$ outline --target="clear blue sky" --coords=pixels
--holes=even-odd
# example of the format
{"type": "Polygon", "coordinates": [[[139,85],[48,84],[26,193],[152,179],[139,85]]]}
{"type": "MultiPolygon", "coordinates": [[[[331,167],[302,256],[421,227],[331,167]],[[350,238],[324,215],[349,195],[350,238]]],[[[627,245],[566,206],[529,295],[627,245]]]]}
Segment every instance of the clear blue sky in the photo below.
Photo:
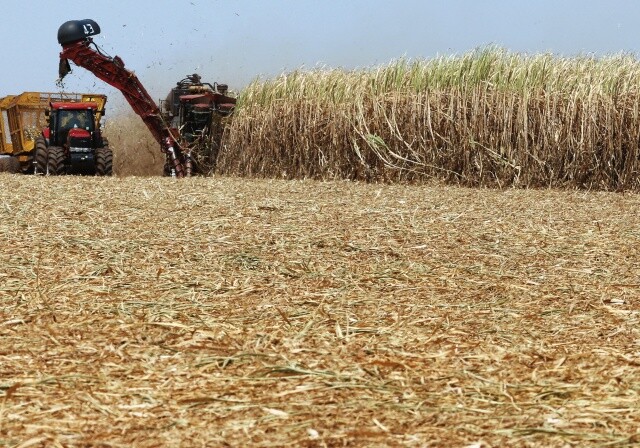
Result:
{"type": "MultiPolygon", "coordinates": [[[[176,81],[193,72],[199,72],[206,81],[225,82],[237,91],[256,77],[270,77],[291,69],[319,66],[353,68],[383,64],[400,57],[427,58],[440,54],[459,54],[491,43],[514,51],[529,53],[550,52],[567,56],[583,53],[600,55],[623,52],[640,54],[640,1],[634,0],[394,0],[127,0],[80,1],[76,0],[0,0],[0,38],[0,96],[28,91],[56,91],[59,46],[56,39],[58,27],[67,20],[91,18],[101,26],[102,33],[94,39],[108,54],[120,56],[130,70],[134,70],[154,98],[164,97],[176,81]]],[[[124,102],[120,94],[80,67],[66,79],[66,90],[108,93],[111,107],[123,107],[124,102]]]]}

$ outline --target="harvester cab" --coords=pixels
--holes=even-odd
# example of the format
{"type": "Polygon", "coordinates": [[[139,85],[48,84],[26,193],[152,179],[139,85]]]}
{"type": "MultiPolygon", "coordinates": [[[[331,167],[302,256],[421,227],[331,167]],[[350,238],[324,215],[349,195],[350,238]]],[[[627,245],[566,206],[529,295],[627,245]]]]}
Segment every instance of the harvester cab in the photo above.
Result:
{"type": "Polygon", "coordinates": [[[232,112],[235,106],[235,99],[227,96],[228,86],[224,84],[202,82],[199,74],[192,74],[178,82],[170,92],[165,101],[161,101],[163,111],[167,119],[171,121],[174,127],[181,129],[183,137],[190,142],[207,131],[211,124],[213,115],[227,116],[232,112]]]}

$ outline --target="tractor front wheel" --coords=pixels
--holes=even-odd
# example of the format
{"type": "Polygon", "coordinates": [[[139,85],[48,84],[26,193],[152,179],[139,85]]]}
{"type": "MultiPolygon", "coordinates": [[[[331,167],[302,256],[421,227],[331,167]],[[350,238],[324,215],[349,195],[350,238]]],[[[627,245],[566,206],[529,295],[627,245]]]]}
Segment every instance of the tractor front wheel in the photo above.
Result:
{"type": "Polygon", "coordinates": [[[111,176],[113,169],[113,157],[112,150],[107,146],[100,148],[96,149],[95,153],[96,175],[101,176],[111,176]]]}
{"type": "Polygon", "coordinates": [[[34,172],[34,174],[47,174],[48,154],[48,150],[45,139],[42,137],[38,137],[35,142],[34,172]]]}
{"type": "Polygon", "coordinates": [[[63,175],[67,174],[66,155],[63,147],[50,147],[48,151],[48,157],[47,170],[50,175],[63,175]]]}

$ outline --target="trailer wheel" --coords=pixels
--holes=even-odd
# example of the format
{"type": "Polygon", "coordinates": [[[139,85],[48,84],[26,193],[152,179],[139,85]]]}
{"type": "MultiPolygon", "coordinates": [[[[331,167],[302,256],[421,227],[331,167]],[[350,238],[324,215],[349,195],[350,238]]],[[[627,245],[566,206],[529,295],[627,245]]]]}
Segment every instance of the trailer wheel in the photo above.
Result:
{"type": "Polygon", "coordinates": [[[108,146],[96,149],[95,153],[96,167],[96,174],[99,176],[111,176],[113,169],[113,157],[112,150],[108,146]]]}
{"type": "Polygon", "coordinates": [[[11,157],[8,161],[8,172],[11,173],[21,173],[22,170],[20,161],[16,158],[15,157],[11,157]]]}
{"type": "Polygon", "coordinates": [[[34,174],[47,174],[48,154],[48,150],[45,139],[42,137],[38,137],[35,142],[34,172],[34,174]]]}
{"type": "Polygon", "coordinates": [[[0,157],[0,172],[5,172],[13,174],[21,172],[21,165],[18,159],[14,157],[0,157]]]}
{"type": "Polygon", "coordinates": [[[50,147],[48,151],[48,161],[47,166],[48,174],[53,175],[63,175],[67,174],[66,156],[63,147],[50,147]]]}

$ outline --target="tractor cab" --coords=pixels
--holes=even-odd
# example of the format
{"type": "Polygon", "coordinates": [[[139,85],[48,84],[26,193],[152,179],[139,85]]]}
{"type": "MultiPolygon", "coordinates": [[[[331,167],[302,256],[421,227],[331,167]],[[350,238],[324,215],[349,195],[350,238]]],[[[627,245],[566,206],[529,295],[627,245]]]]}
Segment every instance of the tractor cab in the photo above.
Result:
{"type": "Polygon", "coordinates": [[[74,151],[70,148],[91,148],[93,136],[95,131],[95,112],[98,106],[94,103],[89,102],[79,103],[60,103],[51,103],[51,110],[49,113],[50,145],[61,146],[65,147],[69,151],[74,151]]]}

